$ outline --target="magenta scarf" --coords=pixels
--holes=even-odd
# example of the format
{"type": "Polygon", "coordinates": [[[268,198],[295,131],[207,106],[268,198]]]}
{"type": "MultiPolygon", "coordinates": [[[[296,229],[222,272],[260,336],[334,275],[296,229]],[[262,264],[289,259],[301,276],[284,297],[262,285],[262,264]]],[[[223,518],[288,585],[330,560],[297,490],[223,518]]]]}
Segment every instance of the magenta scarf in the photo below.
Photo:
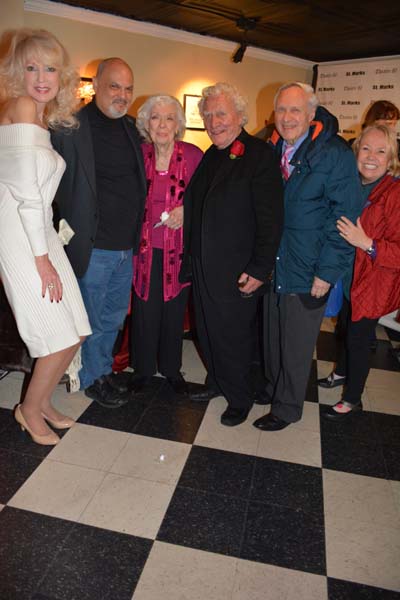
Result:
{"type": "MultiPolygon", "coordinates": [[[[142,144],[148,191],[146,201],[138,255],[134,259],[134,276],[133,283],[136,294],[143,300],[147,301],[149,294],[153,250],[152,245],[151,223],[153,196],[153,183],[156,171],[155,162],[155,152],[153,144],[142,144]]],[[[163,294],[164,302],[173,299],[180,293],[181,289],[189,284],[182,285],[178,280],[183,251],[183,227],[175,230],[165,226],[163,234],[164,238],[163,251],[163,294]]],[[[184,144],[176,141],[170,161],[168,172],[170,183],[167,187],[164,210],[170,212],[174,207],[182,206],[184,193],[188,183],[187,163],[184,154],[184,144]]]]}

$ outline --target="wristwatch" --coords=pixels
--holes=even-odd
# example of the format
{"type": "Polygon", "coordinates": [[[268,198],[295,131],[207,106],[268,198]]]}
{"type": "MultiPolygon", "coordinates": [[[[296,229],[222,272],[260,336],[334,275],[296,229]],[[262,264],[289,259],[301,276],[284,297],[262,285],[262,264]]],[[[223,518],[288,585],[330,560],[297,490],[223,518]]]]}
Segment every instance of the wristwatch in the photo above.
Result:
{"type": "Polygon", "coordinates": [[[366,253],[370,256],[372,256],[374,254],[375,250],[375,243],[373,240],[372,243],[370,247],[365,250],[366,253]]]}

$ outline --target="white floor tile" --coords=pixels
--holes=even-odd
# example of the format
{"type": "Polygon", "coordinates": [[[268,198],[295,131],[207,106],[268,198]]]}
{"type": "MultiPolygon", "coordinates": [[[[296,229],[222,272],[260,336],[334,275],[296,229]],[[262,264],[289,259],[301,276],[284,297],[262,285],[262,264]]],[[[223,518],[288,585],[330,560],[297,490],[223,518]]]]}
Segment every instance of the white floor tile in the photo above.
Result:
{"type": "Polygon", "coordinates": [[[232,427],[223,426],[220,422],[220,417],[226,406],[226,401],[222,398],[216,398],[205,414],[203,420],[194,442],[195,444],[212,448],[221,449],[228,451],[246,454],[255,454],[261,432],[252,425],[253,421],[263,414],[265,407],[254,406],[250,412],[246,421],[238,426],[232,427]],[[218,410],[214,409],[216,404],[219,406],[218,410]]]}
{"type": "Polygon", "coordinates": [[[115,431],[103,428],[76,423],[62,439],[60,443],[52,450],[50,458],[53,460],[99,470],[108,471],[115,460],[121,452],[129,438],[129,434],[124,432],[115,431]]]}
{"type": "Polygon", "coordinates": [[[325,516],[327,567],[328,576],[383,588],[400,591],[400,530],[391,527],[383,528],[374,524],[347,518],[342,518],[338,515],[327,512],[325,516]]]}
{"type": "Polygon", "coordinates": [[[249,561],[238,560],[232,600],[327,600],[327,583],[325,577],[317,575],[249,561]]]}
{"type": "Polygon", "coordinates": [[[336,471],[323,470],[324,505],[325,513],[332,515],[337,515],[341,517],[389,528],[392,526],[400,530],[400,516],[392,490],[391,481],[336,471]]]}
{"type": "MultiPolygon", "coordinates": [[[[133,600],[156,600],[164,598],[172,600],[232,600],[232,588],[237,559],[225,556],[184,547],[177,546],[155,541],[133,596],[133,600]]],[[[249,599],[252,597],[243,596],[241,600],[249,599]]]]}
{"type": "Polygon", "coordinates": [[[177,483],[188,456],[192,445],[144,436],[130,434],[127,443],[109,470],[116,474],[139,478],[147,480],[165,483],[172,485],[177,483]]]}
{"type": "Polygon", "coordinates": [[[268,432],[260,432],[260,436],[257,451],[257,456],[278,460],[318,467],[321,467],[321,460],[320,437],[319,433],[289,425],[286,429],[278,431],[268,432]]]}
{"type": "Polygon", "coordinates": [[[377,412],[400,416],[400,388],[396,390],[390,389],[376,389],[367,385],[366,388],[370,404],[370,410],[377,412]]]}
{"type": "Polygon", "coordinates": [[[81,523],[129,534],[154,539],[156,536],[175,488],[176,487],[162,483],[121,476],[109,473],[104,479],[100,487],[79,519],[81,523]]]}
{"type": "Polygon", "coordinates": [[[99,487],[105,475],[103,472],[66,464],[45,459],[7,504],[11,506],[69,520],[77,521],[79,517],[99,487]]]}

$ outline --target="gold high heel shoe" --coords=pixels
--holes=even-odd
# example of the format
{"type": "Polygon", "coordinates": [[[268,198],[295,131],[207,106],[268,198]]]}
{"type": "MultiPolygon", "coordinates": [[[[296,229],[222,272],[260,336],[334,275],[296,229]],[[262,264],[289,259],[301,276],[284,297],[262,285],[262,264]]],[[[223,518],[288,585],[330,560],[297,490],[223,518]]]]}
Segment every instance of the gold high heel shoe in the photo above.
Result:
{"type": "Polygon", "coordinates": [[[57,429],[68,429],[72,427],[75,423],[75,421],[67,416],[63,415],[62,419],[56,420],[54,420],[49,417],[43,412],[41,413],[44,419],[53,427],[57,429]]]}
{"type": "Polygon", "coordinates": [[[28,425],[22,413],[20,407],[19,403],[15,408],[14,416],[16,421],[20,426],[22,431],[27,431],[30,435],[33,441],[38,444],[43,445],[56,445],[60,440],[59,436],[54,432],[49,433],[44,435],[38,435],[33,432],[28,425]]]}

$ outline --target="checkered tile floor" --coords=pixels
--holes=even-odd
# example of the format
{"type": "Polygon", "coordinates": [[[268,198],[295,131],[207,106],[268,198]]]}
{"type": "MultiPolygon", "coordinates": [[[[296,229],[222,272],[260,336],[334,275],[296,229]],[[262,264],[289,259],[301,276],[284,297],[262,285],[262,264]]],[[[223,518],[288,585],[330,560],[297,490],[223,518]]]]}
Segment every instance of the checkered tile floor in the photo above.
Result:
{"type": "MultiPolygon", "coordinates": [[[[319,337],[302,421],[280,432],[259,432],[251,423],[265,411],[261,406],[254,407],[247,422],[235,428],[222,427],[218,421],[226,402],[219,397],[206,406],[175,398],[166,381],[155,377],[147,389],[121,410],[104,410],[80,394],[69,396],[61,386],[56,393],[56,407],[79,420],[77,425],[65,434],[55,449],[36,446],[17,429],[11,410],[20,396],[21,376],[12,373],[0,382],[0,600],[195,600],[388,600],[400,597],[400,368],[390,351],[392,344],[383,328],[378,328],[379,343],[363,400],[365,411],[351,422],[336,426],[319,418],[325,404],[333,404],[340,396],[340,388],[328,391],[316,388],[316,379],[329,373],[335,354],[335,341],[327,320],[319,337]]],[[[185,341],[184,368],[188,380],[198,384],[204,380],[204,371],[191,341],[185,341]]]]}

